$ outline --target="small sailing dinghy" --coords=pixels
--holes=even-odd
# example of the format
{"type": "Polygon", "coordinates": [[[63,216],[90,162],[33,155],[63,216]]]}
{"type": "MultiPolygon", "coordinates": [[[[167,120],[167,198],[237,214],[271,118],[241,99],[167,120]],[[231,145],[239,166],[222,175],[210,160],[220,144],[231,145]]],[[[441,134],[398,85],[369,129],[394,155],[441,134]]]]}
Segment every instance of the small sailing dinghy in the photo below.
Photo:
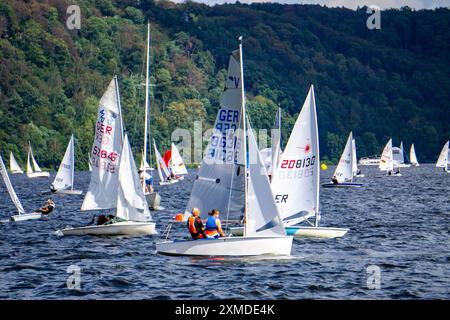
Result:
{"type": "Polygon", "coordinates": [[[46,172],[42,171],[34,157],[33,153],[30,142],[29,144],[29,148],[27,160],[27,175],[29,178],[44,177],[48,177],[50,176],[49,172],[46,172]],[[33,167],[31,164],[32,161],[33,167]]]}
{"type": "Polygon", "coordinates": [[[280,216],[271,192],[269,180],[254,136],[249,124],[246,119],[244,93],[242,61],[242,43],[240,49],[233,52],[230,56],[226,86],[220,108],[214,125],[215,130],[209,144],[193,187],[186,211],[188,212],[194,207],[199,208],[204,218],[207,211],[216,208],[228,217],[232,214],[244,214],[246,223],[243,237],[225,237],[214,239],[171,241],[156,243],[157,253],[171,255],[222,256],[290,255],[293,237],[286,236],[280,216]],[[248,132],[248,141],[249,159],[247,159],[247,138],[245,132],[248,132]],[[223,138],[224,144],[215,143],[223,138]]]}
{"type": "Polygon", "coordinates": [[[333,178],[334,182],[330,183],[322,184],[323,187],[328,188],[341,188],[356,187],[360,187],[363,185],[360,183],[354,183],[354,167],[353,163],[355,163],[354,157],[353,140],[352,132],[350,132],[347,142],[338,164],[334,173],[333,178]]]}
{"type": "Polygon", "coordinates": [[[10,152],[10,170],[12,174],[22,174],[23,172],[23,171],[17,162],[12,152],[10,152]]]}
{"type": "Polygon", "coordinates": [[[83,190],[74,190],[74,170],[75,166],[74,159],[74,137],[72,134],[66,150],[62,161],[59,167],[58,171],[54,180],[50,188],[52,192],[62,194],[81,195],[83,190]]]}
{"type": "Polygon", "coordinates": [[[16,194],[14,189],[9,178],[6,167],[1,156],[0,157],[0,172],[9,194],[12,201],[16,207],[18,214],[10,217],[11,221],[21,221],[39,219],[42,217],[42,213],[26,213],[19,199],[16,194]]]}
{"type": "Polygon", "coordinates": [[[176,183],[180,181],[180,179],[177,179],[172,176],[170,172],[166,163],[169,161],[165,161],[159,152],[157,148],[155,140],[154,141],[154,148],[157,166],[157,169],[159,177],[159,185],[163,186],[164,185],[168,185],[176,183]]]}
{"type": "Polygon", "coordinates": [[[394,147],[392,148],[394,164],[394,168],[403,168],[410,167],[410,164],[406,164],[404,159],[405,157],[403,145],[403,143],[401,140],[400,147],[394,147]]]}
{"type": "Polygon", "coordinates": [[[437,167],[443,168],[443,171],[448,172],[446,173],[450,172],[449,167],[450,162],[449,151],[449,141],[447,141],[444,145],[439,156],[436,166],[437,167]]]}
{"type": "Polygon", "coordinates": [[[153,221],[144,195],[127,135],[123,138],[123,128],[117,80],[116,76],[110,83],[107,90],[100,101],[97,117],[95,136],[91,152],[93,164],[90,184],[81,208],[82,211],[116,209],[113,215],[122,221],[101,225],[92,225],[81,227],[68,227],[57,232],[58,234],[66,236],[71,235],[126,235],[131,236],[156,234],[155,225],[153,221]]]}
{"type": "Polygon", "coordinates": [[[382,171],[386,171],[388,172],[388,176],[401,176],[400,170],[399,168],[395,166],[393,155],[392,138],[391,138],[384,147],[380,161],[379,168],[382,171]],[[394,173],[394,168],[398,169],[394,173]]]}
{"type": "Polygon", "coordinates": [[[359,170],[357,160],[356,143],[354,138],[352,141],[353,154],[352,161],[352,168],[353,176],[356,177],[364,177],[364,174],[362,174],[360,168],[359,170]]]}
{"type": "Polygon", "coordinates": [[[414,144],[411,145],[410,154],[410,162],[412,166],[420,166],[420,164],[418,162],[415,151],[414,144]]]}

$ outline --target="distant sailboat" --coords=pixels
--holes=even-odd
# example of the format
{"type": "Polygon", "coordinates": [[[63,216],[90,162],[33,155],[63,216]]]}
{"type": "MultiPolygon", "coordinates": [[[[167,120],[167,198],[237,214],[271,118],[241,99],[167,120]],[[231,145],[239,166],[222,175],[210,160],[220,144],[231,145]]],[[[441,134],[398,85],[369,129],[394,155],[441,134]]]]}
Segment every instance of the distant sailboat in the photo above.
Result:
{"type": "Polygon", "coordinates": [[[29,148],[27,160],[27,175],[29,178],[42,177],[48,177],[50,176],[49,172],[44,172],[42,171],[34,157],[33,153],[30,142],[29,144],[29,148]],[[32,166],[31,164],[32,161],[32,166]]]}
{"type": "Polygon", "coordinates": [[[439,156],[436,166],[437,167],[443,168],[444,171],[448,173],[449,171],[450,173],[449,166],[450,162],[449,151],[449,141],[447,141],[444,145],[439,156]]]}
{"type": "Polygon", "coordinates": [[[277,207],[273,198],[268,177],[252,131],[246,119],[243,83],[242,52],[240,44],[240,50],[232,53],[229,60],[228,74],[226,79],[226,87],[214,127],[223,129],[216,130],[211,138],[204,158],[193,187],[186,211],[190,212],[192,208],[199,207],[202,217],[206,217],[208,211],[215,207],[226,217],[243,214],[245,218],[244,237],[222,237],[217,239],[177,241],[167,241],[156,243],[157,253],[175,255],[230,256],[285,255],[290,255],[293,237],[286,236],[277,207]],[[218,139],[226,136],[231,139],[224,139],[224,145],[213,143],[218,139]],[[248,159],[247,155],[247,136],[248,132],[248,159]],[[224,128],[231,128],[231,133],[224,128]]]}
{"type": "Polygon", "coordinates": [[[74,157],[74,137],[72,134],[68,145],[66,151],[55,178],[50,188],[52,192],[58,193],[78,195],[82,195],[82,190],[74,190],[74,172],[75,168],[74,157]]]}
{"type": "Polygon", "coordinates": [[[353,176],[356,177],[364,177],[364,174],[362,174],[360,168],[359,170],[357,160],[356,143],[354,138],[352,141],[353,154],[352,157],[352,168],[353,176]]]}
{"type": "Polygon", "coordinates": [[[12,152],[10,152],[10,170],[12,174],[22,174],[23,172],[23,171],[17,162],[12,152]]]}
{"type": "Polygon", "coordinates": [[[172,178],[171,173],[168,168],[166,162],[158,151],[155,140],[154,141],[154,148],[157,167],[157,169],[159,177],[159,185],[166,185],[176,183],[180,181],[181,180],[172,178]]]}
{"type": "Polygon", "coordinates": [[[411,145],[410,154],[410,162],[412,166],[420,166],[420,164],[418,162],[415,151],[414,144],[411,145]]]}
{"type": "Polygon", "coordinates": [[[184,161],[180,154],[178,149],[174,143],[172,143],[171,146],[171,153],[170,164],[171,172],[179,179],[183,179],[183,175],[189,174],[184,163],[184,161]]]}
{"type": "Polygon", "coordinates": [[[398,167],[394,166],[393,152],[392,141],[392,137],[387,143],[383,150],[382,155],[380,160],[379,169],[382,171],[388,171],[388,175],[391,176],[395,175],[396,176],[401,176],[400,169],[398,169],[398,167]],[[394,174],[394,168],[397,168],[397,171],[394,174]]]}
{"type": "Polygon", "coordinates": [[[22,221],[29,220],[40,219],[42,215],[41,213],[26,213],[19,199],[16,194],[14,189],[9,178],[7,170],[5,165],[1,156],[0,157],[0,173],[2,177],[8,191],[9,195],[17,210],[18,214],[10,217],[11,221],[22,221]]]}
{"type": "Polygon", "coordinates": [[[334,182],[330,183],[322,184],[323,187],[330,188],[339,188],[356,187],[360,187],[363,185],[360,183],[356,183],[353,181],[354,177],[354,163],[357,161],[354,161],[354,156],[353,139],[352,132],[350,132],[348,139],[343,152],[340,158],[339,162],[333,175],[334,182]]]}
{"type": "Polygon", "coordinates": [[[401,142],[400,145],[400,147],[394,147],[392,148],[393,152],[394,167],[397,168],[403,168],[410,167],[410,164],[406,164],[404,159],[405,155],[403,146],[403,142],[401,142]]]}
{"type": "Polygon", "coordinates": [[[144,195],[127,135],[123,139],[123,129],[119,90],[116,76],[114,77],[100,101],[97,115],[96,130],[91,154],[93,163],[93,169],[90,184],[82,205],[81,211],[115,209],[114,216],[123,220],[109,224],[84,226],[85,227],[69,227],[58,231],[60,235],[149,235],[156,234],[155,224],[152,220],[150,212],[144,195]]]}

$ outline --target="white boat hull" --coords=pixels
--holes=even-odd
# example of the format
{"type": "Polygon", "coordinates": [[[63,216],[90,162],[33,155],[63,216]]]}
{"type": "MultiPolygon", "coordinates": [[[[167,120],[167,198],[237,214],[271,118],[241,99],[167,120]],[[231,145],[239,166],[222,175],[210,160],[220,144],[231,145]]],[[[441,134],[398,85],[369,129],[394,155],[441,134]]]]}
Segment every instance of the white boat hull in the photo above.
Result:
{"type": "Polygon", "coordinates": [[[271,255],[290,255],[292,246],[293,236],[283,236],[279,237],[227,237],[215,239],[186,240],[182,241],[172,241],[156,243],[156,249],[157,253],[169,255],[194,256],[248,256],[271,255]]]}
{"type": "Polygon", "coordinates": [[[343,182],[341,183],[336,184],[332,183],[322,184],[322,187],[327,188],[353,188],[362,187],[362,184],[358,183],[347,183],[343,182]]]}
{"type": "Polygon", "coordinates": [[[42,215],[41,213],[29,213],[27,214],[23,214],[15,215],[10,217],[11,221],[15,221],[16,222],[20,221],[33,220],[39,219],[43,216],[42,215]]]}
{"type": "Polygon", "coordinates": [[[286,232],[288,235],[292,235],[296,238],[327,238],[325,239],[342,237],[350,230],[346,228],[319,227],[299,226],[291,226],[286,228],[286,232]]]}
{"type": "Polygon", "coordinates": [[[360,175],[355,175],[355,177],[362,178],[366,176],[363,174],[358,174],[360,175]]]}
{"type": "Polygon", "coordinates": [[[50,175],[50,173],[48,172],[33,172],[31,173],[27,173],[27,177],[30,178],[45,177],[49,177],[50,175]]]}
{"type": "Polygon", "coordinates": [[[156,224],[153,222],[117,222],[117,223],[106,225],[97,225],[81,227],[73,228],[71,227],[59,230],[58,234],[65,236],[80,236],[84,235],[107,236],[113,236],[124,235],[128,236],[149,235],[154,235],[158,233],[155,228],[156,224]]]}
{"type": "Polygon", "coordinates": [[[52,193],[62,194],[73,195],[82,195],[83,191],[81,190],[76,190],[65,189],[61,190],[58,190],[52,193]]]}
{"type": "Polygon", "coordinates": [[[159,185],[163,186],[164,185],[168,185],[176,183],[180,181],[180,179],[172,179],[174,180],[165,181],[161,181],[160,180],[159,185]]]}
{"type": "Polygon", "coordinates": [[[160,205],[161,200],[161,196],[156,192],[151,192],[153,193],[145,194],[146,200],[148,204],[150,209],[155,210],[162,210],[162,208],[160,205]]]}
{"type": "Polygon", "coordinates": [[[25,172],[21,171],[11,171],[11,174],[22,174],[25,172]]]}

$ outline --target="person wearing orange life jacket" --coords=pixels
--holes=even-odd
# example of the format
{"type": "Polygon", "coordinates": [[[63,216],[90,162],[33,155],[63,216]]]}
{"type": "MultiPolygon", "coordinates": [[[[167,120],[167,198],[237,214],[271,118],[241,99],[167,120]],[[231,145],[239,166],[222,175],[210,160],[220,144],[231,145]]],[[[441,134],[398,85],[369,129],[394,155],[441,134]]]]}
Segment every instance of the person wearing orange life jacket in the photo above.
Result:
{"type": "Polygon", "coordinates": [[[221,223],[219,217],[219,210],[215,209],[214,209],[209,213],[210,217],[207,220],[205,227],[206,228],[205,232],[208,239],[215,239],[221,237],[225,237],[225,235],[221,227],[221,223]]]}
{"type": "Polygon", "coordinates": [[[188,218],[187,225],[189,231],[191,235],[194,240],[205,238],[206,238],[205,229],[202,221],[200,217],[199,218],[200,210],[197,208],[193,208],[192,211],[192,215],[188,218]]]}

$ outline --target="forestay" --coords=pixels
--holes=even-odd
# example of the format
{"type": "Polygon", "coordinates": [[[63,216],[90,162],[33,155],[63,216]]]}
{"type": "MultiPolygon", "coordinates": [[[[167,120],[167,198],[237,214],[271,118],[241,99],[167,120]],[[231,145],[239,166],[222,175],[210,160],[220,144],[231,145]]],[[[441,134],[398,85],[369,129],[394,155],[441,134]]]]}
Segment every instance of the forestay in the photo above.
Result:
{"type": "Polygon", "coordinates": [[[72,134],[64,156],[59,168],[56,176],[53,183],[53,187],[57,190],[61,190],[69,188],[73,189],[74,177],[74,138],[72,134]]]}
{"type": "Polygon", "coordinates": [[[207,217],[207,212],[215,208],[220,211],[223,217],[234,218],[240,218],[244,213],[244,186],[245,182],[244,153],[239,151],[243,148],[242,113],[242,83],[240,75],[240,57],[239,50],[234,50],[230,56],[225,87],[221,101],[221,106],[218,112],[214,126],[214,131],[209,142],[196,179],[194,183],[185,213],[187,217],[195,206],[200,209],[202,218],[207,217]]]}
{"type": "Polygon", "coordinates": [[[16,207],[19,214],[24,214],[25,212],[13,188],[8,175],[6,166],[5,165],[1,156],[0,157],[0,173],[4,181],[9,194],[11,199],[16,207]]]}
{"type": "Polygon", "coordinates": [[[151,221],[151,216],[146,199],[144,195],[143,191],[137,171],[132,152],[127,135],[125,135],[119,166],[119,184],[117,202],[117,216],[130,221],[141,222],[146,222],[151,221]]]}
{"type": "Polygon", "coordinates": [[[338,182],[346,182],[353,181],[353,149],[352,144],[353,139],[352,132],[350,132],[347,142],[336,169],[333,175],[337,178],[338,182]]]}
{"type": "Polygon", "coordinates": [[[386,145],[383,150],[379,165],[379,169],[382,171],[392,171],[393,169],[393,162],[392,143],[392,139],[389,139],[388,143],[386,145]]]}
{"type": "Polygon", "coordinates": [[[316,215],[317,221],[319,217],[319,150],[318,132],[314,92],[314,88],[312,84],[284,151],[281,156],[279,164],[275,174],[272,179],[272,190],[281,216],[285,225],[292,225],[299,222],[306,217],[316,215]]]}
{"type": "Polygon", "coordinates": [[[122,125],[119,96],[117,82],[116,78],[113,78],[99,103],[95,131],[95,136],[91,152],[92,170],[90,184],[82,205],[81,210],[91,210],[108,209],[116,207],[118,191],[118,164],[120,160],[120,153],[122,146],[122,125]]]}

